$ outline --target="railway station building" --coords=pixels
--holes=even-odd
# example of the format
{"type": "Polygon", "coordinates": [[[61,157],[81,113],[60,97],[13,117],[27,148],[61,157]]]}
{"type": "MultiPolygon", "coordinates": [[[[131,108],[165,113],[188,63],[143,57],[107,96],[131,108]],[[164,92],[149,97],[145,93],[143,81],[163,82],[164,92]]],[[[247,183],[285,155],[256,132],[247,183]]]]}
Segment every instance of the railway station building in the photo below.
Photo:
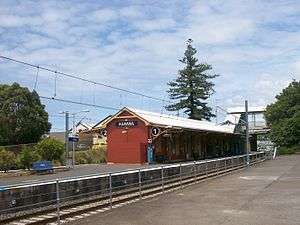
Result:
{"type": "Polygon", "coordinates": [[[233,123],[232,120],[240,120],[232,115],[230,115],[226,118],[225,122],[221,124],[217,124],[212,122],[195,120],[181,117],[151,112],[125,107],[105,122],[107,138],[107,159],[108,163],[137,163],[141,164],[149,162],[148,150],[150,145],[153,151],[153,162],[163,163],[166,162],[175,162],[229,156],[241,154],[245,154],[245,143],[242,128],[239,123],[233,123]]]}

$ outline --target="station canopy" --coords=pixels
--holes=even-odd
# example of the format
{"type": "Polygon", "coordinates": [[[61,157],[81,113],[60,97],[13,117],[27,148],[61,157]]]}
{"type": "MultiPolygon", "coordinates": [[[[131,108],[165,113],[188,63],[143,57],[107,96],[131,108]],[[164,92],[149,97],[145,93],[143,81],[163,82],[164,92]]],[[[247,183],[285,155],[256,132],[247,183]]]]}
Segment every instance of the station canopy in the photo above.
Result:
{"type": "Polygon", "coordinates": [[[126,111],[144,121],[148,125],[176,129],[187,129],[192,130],[203,131],[223,133],[233,134],[235,130],[236,123],[226,123],[218,124],[211,122],[202,120],[198,120],[190,119],[182,117],[158,113],[147,111],[137,109],[128,107],[125,107],[109,119],[106,124],[112,120],[118,117],[122,112],[126,111]]]}
{"type": "MultiPolygon", "coordinates": [[[[227,112],[230,114],[238,114],[245,113],[245,107],[241,106],[239,107],[232,107],[227,109],[227,112]]],[[[266,108],[262,106],[252,106],[248,108],[248,112],[251,113],[258,113],[265,112],[266,108]]]]}

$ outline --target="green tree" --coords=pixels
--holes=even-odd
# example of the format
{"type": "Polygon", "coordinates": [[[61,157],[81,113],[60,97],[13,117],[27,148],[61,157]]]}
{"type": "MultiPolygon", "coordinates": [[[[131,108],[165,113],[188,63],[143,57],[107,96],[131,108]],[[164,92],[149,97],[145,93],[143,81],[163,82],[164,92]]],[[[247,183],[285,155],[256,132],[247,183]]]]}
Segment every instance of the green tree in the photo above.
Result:
{"type": "Polygon", "coordinates": [[[16,161],[14,153],[11,152],[6,150],[5,149],[0,147],[0,170],[6,172],[14,166],[16,165],[16,161]]]}
{"type": "Polygon", "coordinates": [[[287,88],[283,89],[282,93],[276,96],[276,100],[275,103],[268,105],[265,114],[265,116],[267,123],[271,128],[270,137],[273,142],[278,146],[285,147],[300,146],[300,81],[295,81],[291,82],[287,88]]]}
{"type": "Polygon", "coordinates": [[[24,147],[18,157],[19,157],[19,161],[22,168],[29,169],[31,168],[32,164],[33,163],[39,160],[39,156],[37,152],[34,148],[26,147],[24,147]]]}
{"type": "Polygon", "coordinates": [[[183,109],[186,114],[188,114],[189,118],[201,120],[202,119],[210,120],[210,118],[215,116],[212,112],[212,108],[208,106],[206,101],[214,92],[214,84],[211,80],[219,75],[211,75],[207,72],[212,69],[212,66],[205,63],[198,64],[198,60],[194,55],[198,52],[192,45],[192,41],[190,38],[187,42],[187,49],[185,50],[184,57],[179,61],[184,64],[184,68],[178,71],[178,77],[173,81],[167,84],[171,87],[168,91],[171,99],[175,100],[179,100],[178,102],[170,105],[166,106],[166,109],[170,111],[177,111],[183,109]]]}
{"type": "Polygon", "coordinates": [[[35,146],[36,150],[39,154],[41,158],[41,159],[46,160],[52,161],[55,160],[59,160],[61,163],[63,160],[63,155],[65,150],[65,146],[63,142],[57,140],[52,138],[46,138],[42,140],[35,146]]]}
{"type": "Polygon", "coordinates": [[[48,122],[48,115],[45,110],[45,106],[41,104],[38,94],[35,91],[31,92],[26,88],[22,87],[19,84],[15,83],[11,85],[0,85],[0,145],[18,144],[27,143],[37,142],[43,134],[49,131],[52,125],[48,122]]]}

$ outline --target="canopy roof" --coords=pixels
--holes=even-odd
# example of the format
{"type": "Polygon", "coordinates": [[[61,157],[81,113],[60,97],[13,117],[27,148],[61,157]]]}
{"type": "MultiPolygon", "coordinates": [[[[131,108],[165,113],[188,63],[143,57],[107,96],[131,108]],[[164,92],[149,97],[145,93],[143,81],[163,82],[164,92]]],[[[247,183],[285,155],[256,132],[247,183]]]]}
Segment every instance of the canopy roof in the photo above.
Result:
{"type": "MultiPolygon", "coordinates": [[[[245,111],[245,107],[241,106],[239,107],[232,107],[227,109],[228,113],[233,114],[244,113],[245,111]]],[[[266,108],[262,106],[258,106],[252,107],[252,106],[248,108],[248,112],[253,113],[258,112],[256,113],[265,112],[266,108]]]]}
{"type": "Polygon", "coordinates": [[[169,115],[146,111],[133,108],[125,107],[107,121],[106,124],[112,120],[118,117],[122,112],[126,111],[136,116],[142,120],[146,122],[147,125],[157,126],[170,128],[198,130],[201,131],[206,131],[222,133],[234,133],[235,124],[229,124],[219,125],[212,122],[207,121],[203,121],[185,118],[177,116],[173,116],[169,115]]]}

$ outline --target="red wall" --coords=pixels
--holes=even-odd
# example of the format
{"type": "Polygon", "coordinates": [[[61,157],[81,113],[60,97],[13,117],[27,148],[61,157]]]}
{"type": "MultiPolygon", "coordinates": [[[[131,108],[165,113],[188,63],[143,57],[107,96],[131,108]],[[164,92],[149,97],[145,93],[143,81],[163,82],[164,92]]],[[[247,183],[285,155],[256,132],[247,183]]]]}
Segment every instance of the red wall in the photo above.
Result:
{"type": "Polygon", "coordinates": [[[117,118],[109,122],[106,127],[107,131],[107,157],[108,163],[146,163],[146,150],[148,135],[148,127],[144,123],[144,122],[136,118],[128,119],[132,121],[133,120],[138,122],[136,126],[125,128],[117,127],[116,124],[118,121],[122,121],[126,120],[117,118]]]}

